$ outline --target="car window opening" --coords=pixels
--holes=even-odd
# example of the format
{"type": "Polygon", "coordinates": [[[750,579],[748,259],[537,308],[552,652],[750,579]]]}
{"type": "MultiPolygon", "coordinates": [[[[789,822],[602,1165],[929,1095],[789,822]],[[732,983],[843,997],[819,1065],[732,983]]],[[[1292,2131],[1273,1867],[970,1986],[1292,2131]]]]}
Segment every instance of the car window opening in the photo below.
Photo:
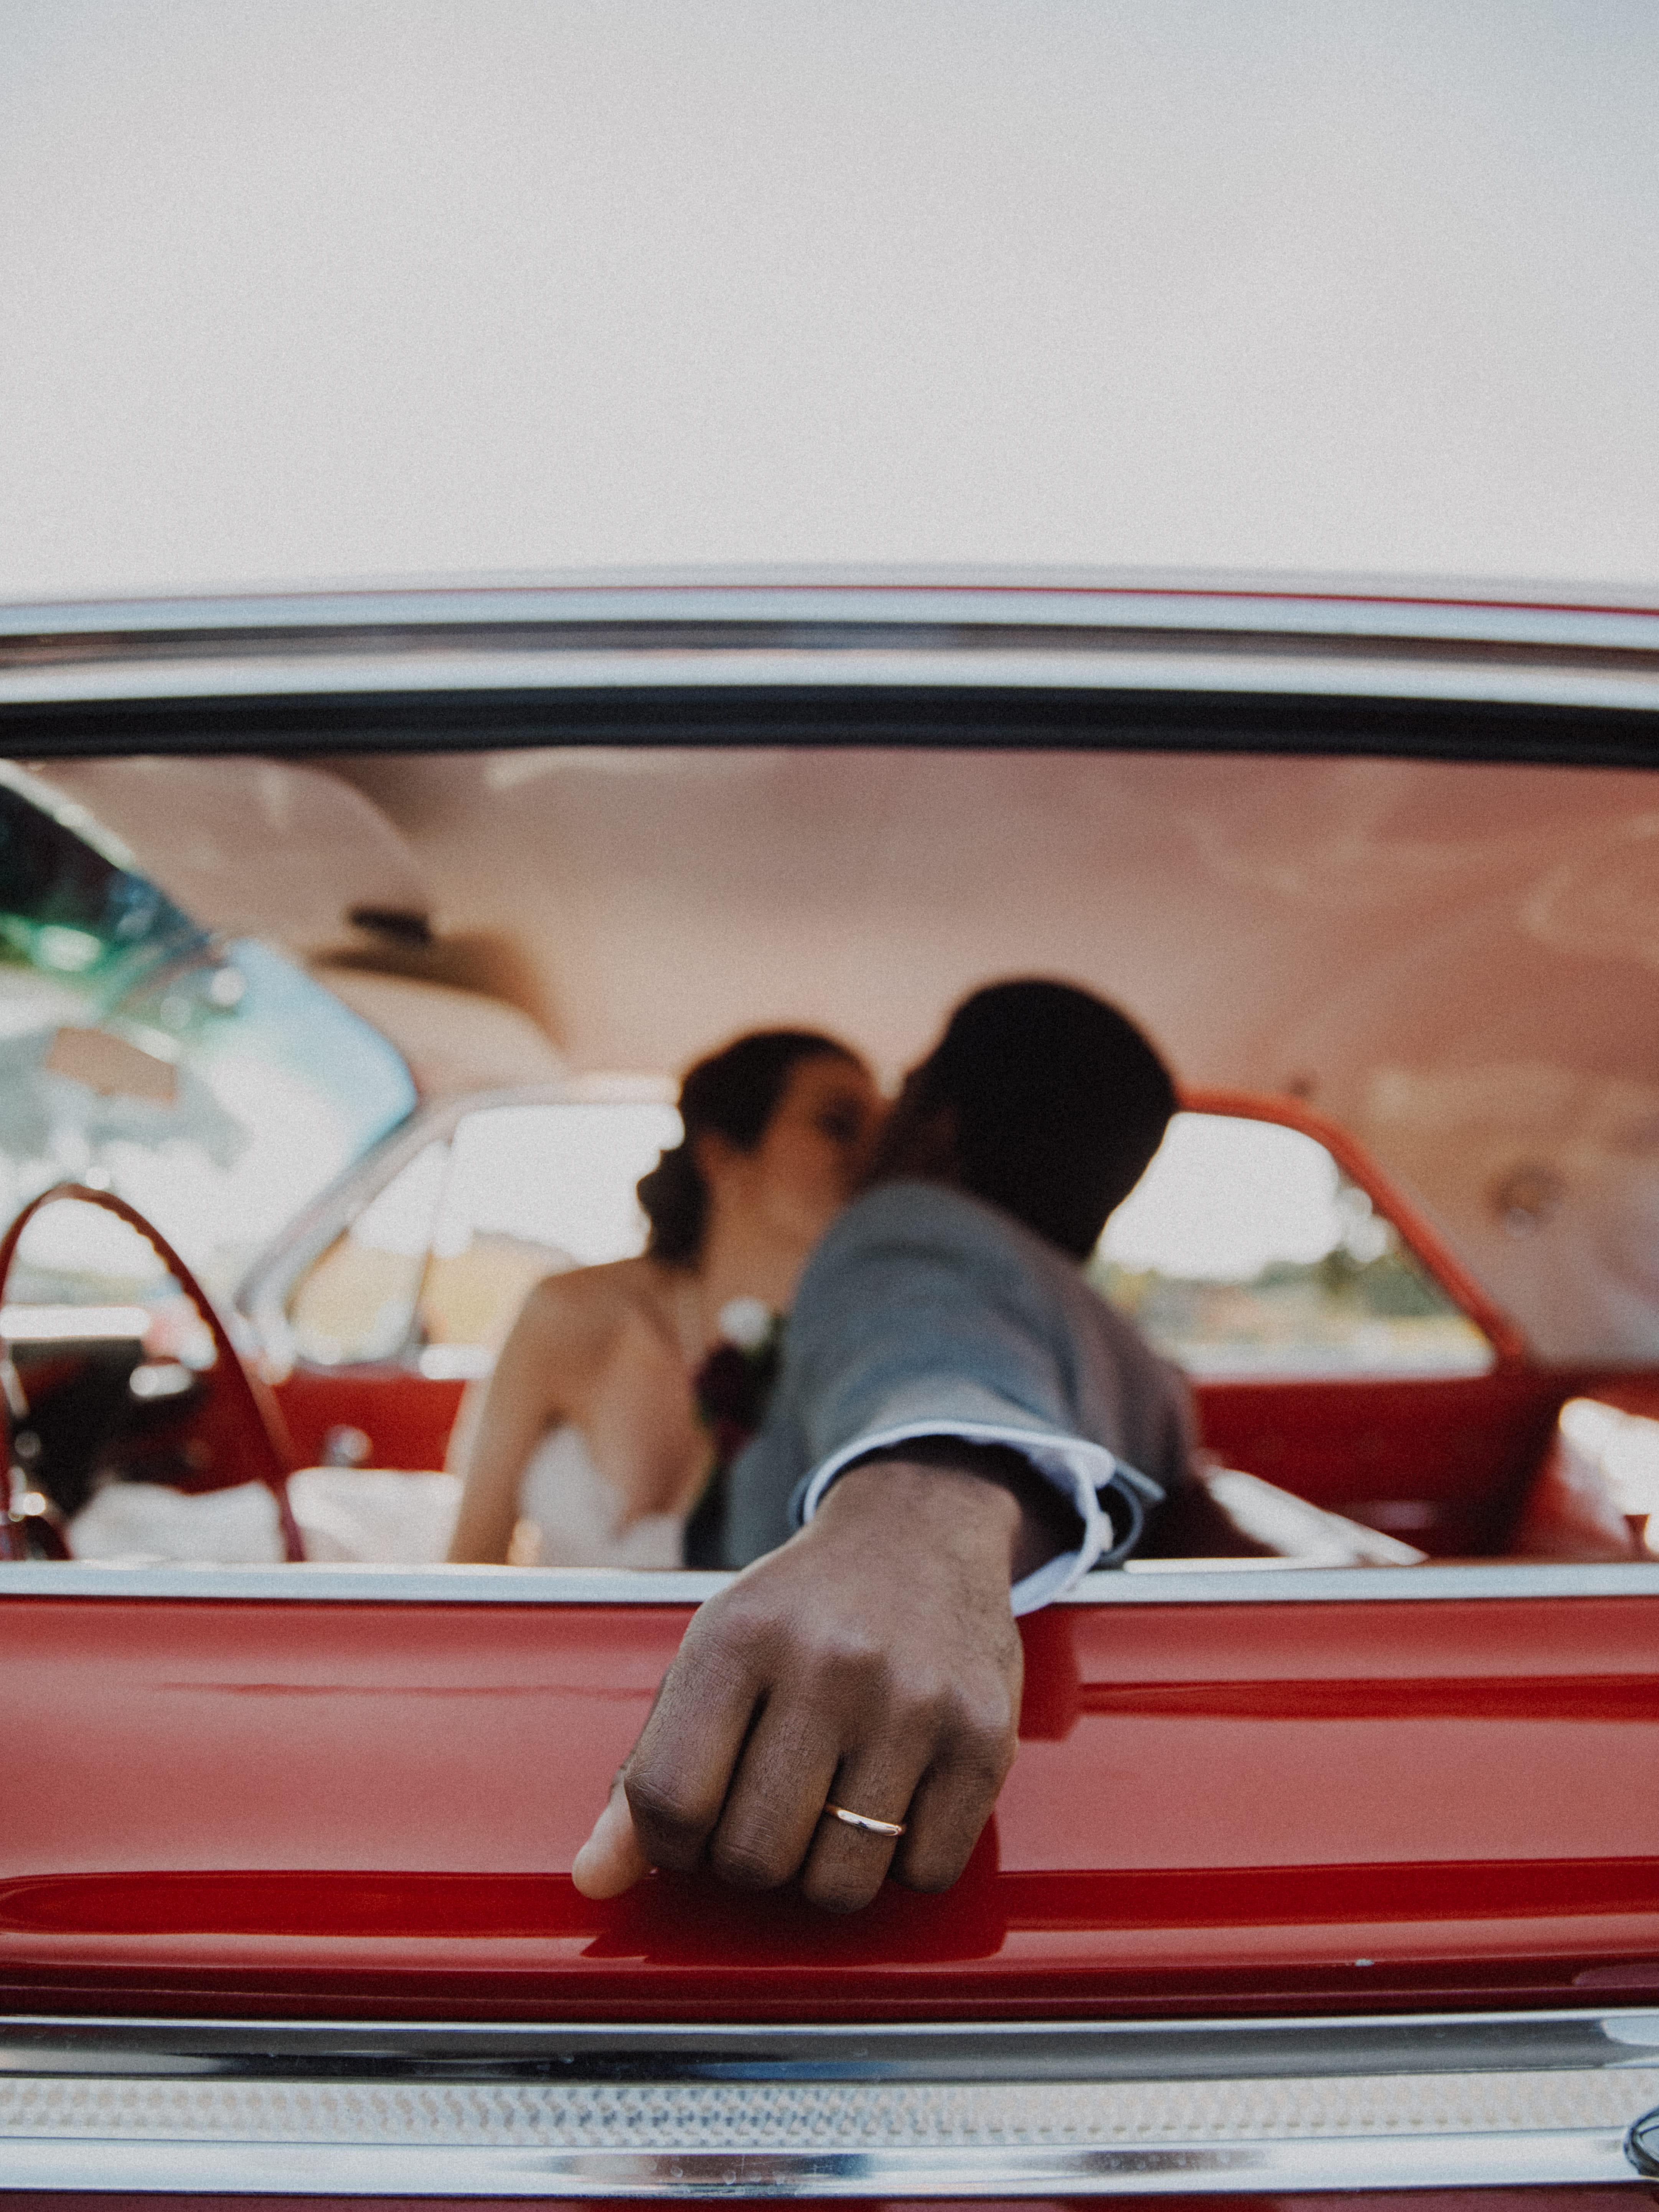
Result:
{"type": "MultiPolygon", "coordinates": [[[[207,1324],[127,1224],[80,1200],[43,1208],[20,1242],[0,1312],[15,1392],[11,1517],[22,1550],[83,1559],[433,1565],[448,1550],[460,1494],[459,1434],[538,1285],[638,1257],[648,1234],[635,1187],[683,1138],[672,1079],[699,1045],[781,1018],[850,1037],[890,1081],[963,989],[1000,974],[1073,974],[1122,1003],[1165,1045],[1182,1079],[1183,1110],[1085,1265],[1085,1279],[1191,1379],[1224,1549],[1155,1543],[1136,1564],[1164,1572],[1195,1556],[1381,1567],[1421,1560],[1638,1561],[1659,1519],[1659,1273],[1636,1226],[1657,1201],[1646,1131],[1659,1115],[1611,1008],[1584,1001],[1583,976],[1645,975],[1630,842],[1647,793],[1633,773],[1139,756],[581,753],[345,757],[304,770],[252,760],[60,764],[0,785],[0,1174],[7,1213],[68,1180],[128,1200],[177,1247],[270,1401],[283,1480],[239,1479],[207,1324]],[[201,867],[203,828],[268,775],[295,779],[291,821],[233,890],[201,867]],[[339,881],[299,864],[301,843],[375,848],[339,881]],[[915,817],[931,825],[920,858],[899,833],[915,817]]],[[[759,1420],[776,1355],[772,1306],[723,1301],[711,1382],[694,1319],[700,1429],[759,1420]]],[[[580,1480],[569,1424],[536,1440],[526,1501],[580,1480]]],[[[612,1565],[675,1565],[684,1498],[666,1537],[611,1531],[612,1565]]],[[[526,1510],[504,1543],[509,1561],[548,1562],[545,1533],[526,1510]]]]}

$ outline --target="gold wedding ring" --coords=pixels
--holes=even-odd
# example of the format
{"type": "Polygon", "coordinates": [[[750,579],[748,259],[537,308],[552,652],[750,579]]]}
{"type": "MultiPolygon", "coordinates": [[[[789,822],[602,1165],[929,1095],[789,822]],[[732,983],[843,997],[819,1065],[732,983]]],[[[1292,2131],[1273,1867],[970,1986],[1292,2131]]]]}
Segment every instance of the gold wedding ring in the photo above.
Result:
{"type": "Polygon", "coordinates": [[[880,1837],[893,1838],[902,1837],[906,1832],[906,1823],[890,1821],[862,1814],[830,1802],[825,1804],[824,1812],[847,1826],[880,1837]]]}

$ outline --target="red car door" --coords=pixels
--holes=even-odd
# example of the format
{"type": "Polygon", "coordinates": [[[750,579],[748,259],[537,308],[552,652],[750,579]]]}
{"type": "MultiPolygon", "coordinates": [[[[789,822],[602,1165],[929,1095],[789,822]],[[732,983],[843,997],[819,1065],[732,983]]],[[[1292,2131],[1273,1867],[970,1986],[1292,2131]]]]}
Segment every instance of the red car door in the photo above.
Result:
{"type": "MultiPolygon", "coordinates": [[[[1175,2023],[1331,2021],[1303,2075],[1340,2069],[1357,2018],[1565,2019],[1651,2008],[1659,1996],[1659,1769],[1644,1751],[1659,1711],[1659,1567],[1131,1572],[1101,1578],[1025,1626],[1030,1669],[1019,1757],[991,1827],[957,1887],[934,1898],[890,1888],[853,1920],[663,1874],[606,1905],[580,1897],[568,1870],[703,1584],[696,1577],[633,1577],[600,1604],[572,1577],[456,1571],[392,1586],[351,1571],[108,1571],[12,1567],[0,1622],[14,1703],[0,1869],[0,1978],[14,2031],[11,2172],[88,2187],[88,2070],[129,2081],[94,2128],[121,2137],[128,2174],[185,2173],[204,2185],[394,2186],[403,2143],[439,2142],[472,2194],[520,2191],[467,2114],[501,2067],[467,2060],[467,2023],[558,2033],[526,2081],[580,2077],[580,2035],[621,2027],[657,2057],[611,2062],[605,2080],[648,2079],[675,2022],[714,2039],[698,2078],[764,2081],[787,2101],[789,2056],[767,2033],[857,2031],[841,2056],[807,2067],[820,2100],[848,2079],[898,2080],[868,2038],[928,2027],[959,2039],[922,2072],[951,2080],[963,2033],[1013,2022],[1175,2023]],[[445,2021],[450,2088],[374,2091],[379,2179],[367,2179],[363,2111],[398,2024],[445,2021]],[[91,2015],[143,2023],[174,2057],[42,2057],[91,2015]],[[306,2022],[330,2023],[323,2087],[259,2088],[306,2022]],[[227,2051],[262,2021],[259,2063],[178,2059],[213,2023],[227,2051]],[[350,2021],[375,2022],[373,2064],[349,2058],[350,2021]],[[358,2089],[320,2119],[313,2099],[342,2076],[358,2089]],[[722,2022],[750,2039],[716,2065],[722,2022]]],[[[1618,2074],[1565,2077],[1556,2135],[1589,2178],[1618,2178],[1619,2132],[1659,2098],[1659,2030],[1632,2027],[1618,2074]]],[[[1264,2171],[1363,2181],[1340,2116],[1297,2121],[1278,2087],[1275,2120],[1183,2106],[1187,2171],[1253,2128],[1264,2171]]],[[[583,2189],[631,2172],[672,2193],[704,2168],[650,2163],[651,2124],[623,2100],[575,2150],[539,2152],[544,2185],[583,2189]]],[[[1462,2170],[1411,2098],[1378,2127],[1415,2173],[1443,2181],[1462,2170]]],[[[904,2195],[905,2158],[884,2158],[878,2128],[854,2193],[904,2195]]],[[[935,2142],[932,2186],[1006,2170],[935,2142]]],[[[1030,2176],[1081,2172],[1033,2136],[1030,2176]]],[[[1517,2144],[1537,2115],[1471,2120],[1517,2144]]],[[[978,2068],[1006,2086],[1030,2076],[1004,2052],[978,2068]]],[[[1477,2070],[1460,2094],[1516,2099],[1477,2070]]],[[[936,2122],[907,2104],[912,2150],[936,2122]]]]}

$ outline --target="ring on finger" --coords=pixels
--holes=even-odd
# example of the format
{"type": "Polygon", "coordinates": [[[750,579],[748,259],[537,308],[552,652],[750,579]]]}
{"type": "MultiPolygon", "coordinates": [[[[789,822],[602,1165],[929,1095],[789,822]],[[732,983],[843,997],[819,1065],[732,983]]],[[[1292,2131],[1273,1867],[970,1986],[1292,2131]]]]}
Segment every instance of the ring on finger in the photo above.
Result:
{"type": "Polygon", "coordinates": [[[848,1826],[881,1838],[897,1838],[906,1832],[907,1823],[886,1820],[853,1811],[832,1802],[827,1802],[823,1809],[825,1814],[848,1826]]]}

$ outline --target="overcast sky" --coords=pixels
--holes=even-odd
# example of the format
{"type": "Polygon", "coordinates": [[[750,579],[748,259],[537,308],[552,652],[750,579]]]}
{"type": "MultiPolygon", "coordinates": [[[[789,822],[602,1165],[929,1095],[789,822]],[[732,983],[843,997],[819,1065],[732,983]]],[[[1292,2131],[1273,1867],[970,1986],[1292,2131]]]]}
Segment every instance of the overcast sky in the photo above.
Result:
{"type": "Polygon", "coordinates": [[[329,576],[716,562],[1168,564],[1659,580],[1659,6],[1655,0],[109,0],[0,1],[0,596],[329,576]]]}

